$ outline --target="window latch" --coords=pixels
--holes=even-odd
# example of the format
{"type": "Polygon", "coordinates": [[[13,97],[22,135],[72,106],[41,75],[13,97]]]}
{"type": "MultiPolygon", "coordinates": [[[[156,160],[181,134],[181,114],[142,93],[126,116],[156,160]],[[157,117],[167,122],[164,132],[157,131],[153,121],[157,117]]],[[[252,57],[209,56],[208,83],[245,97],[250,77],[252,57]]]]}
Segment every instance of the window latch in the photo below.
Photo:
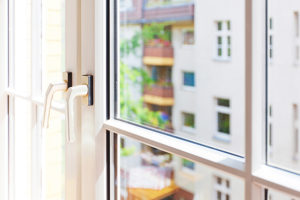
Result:
{"type": "Polygon", "coordinates": [[[51,105],[53,98],[54,94],[59,91],[67,91],[68,88],[72,86],[72,73],[70,72],[64,72],[63,75],[64,82],[56,83],[50,83],[46,92],[45,97],[43,113],[43,119],[42,124],[43,128],[48,128],[49,126],[49,118],[51,105]]]}
{"type": "Polygon", "coordinates": [[[83,103],[89,106],[93,106],[93,76],[91,75],[83,75],[82,78],[82,85],[80,85],[74,86],[69,88],[66,95],[66,141],[70,143],[74,142],[76,137],[75,136],[75,129],[76,131],[75,124],[75,118],[74,101],[76,97],[83,97],[83,103]]]}

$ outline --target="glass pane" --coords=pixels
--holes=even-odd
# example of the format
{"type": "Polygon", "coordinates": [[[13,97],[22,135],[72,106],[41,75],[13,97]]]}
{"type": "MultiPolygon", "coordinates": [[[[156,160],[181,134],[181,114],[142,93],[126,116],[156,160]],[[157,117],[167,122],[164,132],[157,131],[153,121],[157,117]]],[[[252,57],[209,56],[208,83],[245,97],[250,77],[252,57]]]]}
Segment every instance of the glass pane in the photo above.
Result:
{"type": "Polygon", "coordinates": [[[45,200],[64,200],[65,182],[65,118],[64,120],[65,114],[54,111],[51,111],[50,119],[49,124],[49,128],[46,130],[46,134],[44,136],[44,142],[45,146],[44,147],[45,151],[44,156],[45,167],[43,172],[44,176],[45,200]]]}
{"type": "Polygon", "coordinates": [[[267,123],[268,149],[267,164],[298,173],[300,173],[300,144],[299,130],[300,126],[299,115],[300,96],[299,98],[300,81],[298,48],[300,44],[299,29],[299,21],[300,1],[287,0],[283,2],[278,0],[269,0],[268,23],[268,50],[269,54],[268,65],[268,94],[267,107],[269,111],[267,113],[267,123]]]}
{"type": "Polygon", "coordinates": [[[10,23],[14,23],[14,30],[13,39],[13,44],[10,44],[13,52],[13,60],[11,64],[10,62],[12,68],[14,65],[14,86],[16,90],[28,93],[31,92],[31,79],[32,51],[32,20],[32,10],[31,8],[32,4],[31,0],[15,0],[13,12],[13,19],[11,19],[10,23]]]}
{"type": "Polygon", "coordinates": [[[276,190],[270,189],[267,190],[268,194],[268,199],[265,200],[300,200],[300,198],[293,197],[289,195],[276,190]]]}
{"type": "Polygon", "coordinates": [[[245,107],[245,66],[245,19],[245,0],[220,1],[192,0],[173,0],[167,1],[145,0],[145,2],[129,0],[125,1],[118,0],[119,11],[118,38],[119,51],[116,55],[118,62],[118,86],[117,117],[128,121],[158,129],[164,132],[223,150],[244,157],[245,107]],[[181,113],[192,113],[196,118],[187,122],[193,129],[194,134],[186,134],[186,123],[181,113]],[[220,99],[220,103],[216,103],[216,99],[220,99]],[[123,5],[130,5],[130,10],[127,6],[123,5]]]}
{"type": "MultiPolygon", "coordinates": [[[[65,34],[65,0],[43,0],[44,11],[44,15],[43,26],[44,27],[43,34],[43,46],[44,44],[43,52],[43,56],[44,60],[43,65],[43,79],[42,83],[43,87],[43,94],[44,94],[49,84],[55,82],[62,82],[63,78],[62,73],[65,69],[65,50],[64,46],[65,38],[64,40],[65,34]]],[[[56,100],[61,99],[63,95],[60,93],[54,97],[56,100]]]]}
{"type": "MultiPolygon", "coordinates": [[[[14,129],[14,138],[10,137],[11,139],[11,143],[13,147],[13,152],[10,153],[11,159],[13,158],[13,162],[9,162],[14,165],[14,176],[15,192],[14,190],[15,199],[31,200],[33,194],[31,194],[32,190],[32,142],[33,144],[32,135],[32,116],[31,109],[32,107],[30,102],[17,98],[14,101],[14,121],[13,125],[14,129]]],[[[12,167],[9,169],[13,169],[12,167]]]]}
{"type": "Polygon", "coordinates": [[[229,199],[234,200],[244,200],[244,180],[216,169],[177,156],[138,142],[139,141],[123,137],[119,139],[120,143],[119,155],[117,155],[119,162],[119,166],[117,172],[117,184],[118,196],[114,199],[132,200],[130,199],[165,200],[194,200],[198,199],[209,200],[217,200],[215,199],[225,200],[229,199]]]}

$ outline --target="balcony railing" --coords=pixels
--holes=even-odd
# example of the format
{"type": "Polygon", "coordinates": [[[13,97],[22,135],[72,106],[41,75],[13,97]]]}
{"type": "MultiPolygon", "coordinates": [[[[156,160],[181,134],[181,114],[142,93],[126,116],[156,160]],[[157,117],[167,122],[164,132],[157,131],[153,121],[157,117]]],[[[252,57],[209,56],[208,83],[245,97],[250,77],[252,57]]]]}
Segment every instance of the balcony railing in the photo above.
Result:
{"type": "Polygon", "coordinates": [[[157,97],[168,98],[172,98],[174,97],[173,90],[173,86],[164,86],[156,85],[152,85],[150,86],[145,86],[144,91],[144,95],[157,96],[157,97]]]}
{"type": "Polygon", "coordinates": [[[173,60],[174,52],[174,51],[172,47],[155,47],[148,46],[144,47],[144,56],[143,61],[145,65],[162,66],[172,66],[174,63],[174,58],[173,60]]]}
{"type": "Polygon", "coordinates": [[[153,47],[148,46],[144,47],[144,56],[155,57],[168,57],[173,58],[174,54],[173,48],[171,47],[153,47]]]}

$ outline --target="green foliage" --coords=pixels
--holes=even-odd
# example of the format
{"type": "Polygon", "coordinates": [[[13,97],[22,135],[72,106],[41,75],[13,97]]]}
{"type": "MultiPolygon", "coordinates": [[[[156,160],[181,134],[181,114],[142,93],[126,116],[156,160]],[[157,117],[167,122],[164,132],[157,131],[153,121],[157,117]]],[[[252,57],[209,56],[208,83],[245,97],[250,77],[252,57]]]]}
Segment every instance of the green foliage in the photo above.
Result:
{"type": "Polygon", "coordinates": [[[120,76],[119,74],[120,82],[120,114],[121,118],[125,119],[141,124],[158,127],[164,129],[169,122],[164,120],[161,116],[161,112],[157,111],[152,111],[144,106],[142,98],[138,100],[133,100],[130,88],[137,86],[144,88],[145,85],[150,85],[154,83],[152,79],[144,69],[140,67],[130,67],[123,62],[123,58],[131,53],[136,54],[136,48],[140,46],[140,36],[141,35],[137,34],[129,40],[122,40],[120,47],[121,54],[120,69],[120,76]]]}
{"type": "Polygon", "coordinates": [[[121,152],[120,153],[122,157],[125,156],[130,156],[134,154],[136,150],[135,146],[130,146],[132,147],[125,147],[120,149],[121,152]]]}
{"type": "Polygon", "coordinates": [[[160,39],[166,41],[170,41],[171,39],[171,31],[166,28],[169,24],[167,23],[150,23],[152,24],[148,24],[144,25],[142,33],[143,39],[145,43],[147,43],[152,40],[155,39],[160,39]]]}
{"type": "Polygon", "coordinates": [[[129,55],[131,53],[136,54],[136,49],[142,45],[140,44],[141,38],[141,34],[137,33],[129,40],[121,40],[120,45],[120,55],[122,59],[125,56],[129,55]]]}

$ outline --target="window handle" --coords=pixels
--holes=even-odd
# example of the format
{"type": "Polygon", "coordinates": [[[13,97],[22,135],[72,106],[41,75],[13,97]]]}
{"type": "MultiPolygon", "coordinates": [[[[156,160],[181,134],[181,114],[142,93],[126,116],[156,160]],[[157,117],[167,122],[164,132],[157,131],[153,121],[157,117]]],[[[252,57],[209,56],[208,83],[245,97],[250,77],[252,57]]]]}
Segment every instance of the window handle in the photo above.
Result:
{"type": "Polygon", "coordinates": [[[93,105],[93,76],[89,75],[85,75],[83,76],[82,77],[82,83],[83,85],[74,86],[69,88],[66,95],[66,141],[70,143],[74,142],[76,138],[75,135],[75,117],[74,102],[77,96],[78,97],[84,97],[86,100],[87,105],[89,106],[93,105]]]}
{"type": "Polygon", "coordinates": [[[48,128],[49,126],[49,118],[51,105],[53,98],[54,94],[59,91],[67,91],[68,87],[71,87],[72,85],[72,73],[70,72],[63,72],[64,82],[58,83],[50,83],[46,92],[45,97],[43,113],[43,119],[42,124],[43,128],[48,128]]]}

